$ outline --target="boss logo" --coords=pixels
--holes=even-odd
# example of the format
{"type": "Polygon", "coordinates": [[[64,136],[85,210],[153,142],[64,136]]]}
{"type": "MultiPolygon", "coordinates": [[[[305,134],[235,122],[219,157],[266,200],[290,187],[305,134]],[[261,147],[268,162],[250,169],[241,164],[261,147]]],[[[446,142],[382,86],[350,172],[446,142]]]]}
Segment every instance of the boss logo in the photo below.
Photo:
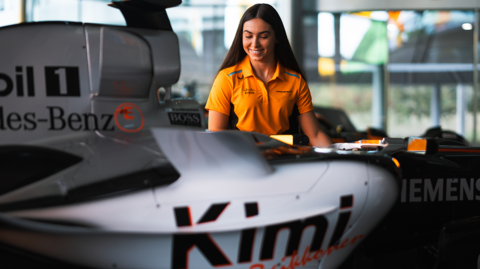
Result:
{"type": "Polygon", "coordinates": [[[201,127],[201,117],[199,113],[181,113],[171,112],[173,113],[168,113],[170,122],[173,125],[181,125],[192,126],[201,127]]]}
{"type": "MultiPolygon", "coordinates": [[[[51,97],[56,97],[60,96],[67,97],[80,97],[80,84],[79,71],[78,67],[56,66],[46,66],[44,70],[45,72],[46,96],[51,97]]],[[[6,74],[0,73],[0,97],[9,96],[16,89],[16,95],[20,97],[24,96],[35,97],[34,68],[31,66],[24,67],[20,66],[15,66],[15,82],[11,77],[6,74]]]]}

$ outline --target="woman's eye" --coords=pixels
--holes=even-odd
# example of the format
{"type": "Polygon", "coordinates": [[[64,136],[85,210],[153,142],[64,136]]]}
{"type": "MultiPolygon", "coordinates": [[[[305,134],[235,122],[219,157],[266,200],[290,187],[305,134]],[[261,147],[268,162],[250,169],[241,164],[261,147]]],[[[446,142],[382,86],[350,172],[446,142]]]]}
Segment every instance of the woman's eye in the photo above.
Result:
{"type": "Polygon", "coordinates": [[[266,39],[269,37],[267,36],[263,36],[260,38],[266,39]]]}
{"type": "Polygon", "coordinates": [[[244,36],[247,38],[252,38],[252,36],[244,36]]]}

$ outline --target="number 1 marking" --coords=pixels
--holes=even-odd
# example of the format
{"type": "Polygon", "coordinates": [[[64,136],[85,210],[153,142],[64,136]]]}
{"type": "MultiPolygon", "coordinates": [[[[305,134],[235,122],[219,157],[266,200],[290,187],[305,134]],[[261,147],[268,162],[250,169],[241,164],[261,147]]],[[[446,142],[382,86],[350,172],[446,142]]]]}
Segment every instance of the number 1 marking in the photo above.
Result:
{"type": "Polygon", "coordinates": [[[59,78],[60,94],[65,95],[69,94],[68,93],[67,91],[66,74],[66,69],[64,68],[59,68],[54,71],[54,72],[59,78]]]}

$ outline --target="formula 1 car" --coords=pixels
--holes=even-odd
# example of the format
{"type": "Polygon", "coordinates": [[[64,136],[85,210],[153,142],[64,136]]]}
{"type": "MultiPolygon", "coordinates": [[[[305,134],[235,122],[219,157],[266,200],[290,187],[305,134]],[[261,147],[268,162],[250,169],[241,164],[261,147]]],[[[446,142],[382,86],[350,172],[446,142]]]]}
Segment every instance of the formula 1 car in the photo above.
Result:
{"type": "Polygon", "coordinates": [[[438,248],[438,264],[457,263],[459,258],[469,262],[478,251],[451,252],[476,240],[477,192],[477,159],[479,149],[445,145],[441,140],[395,139],[336,144],[330,150],[288,145],[261,134],[230,131],[206,133],[202,108],[192,100],[171,99],[171,85],[178,80],[180,69],[178,42],[164,9],[178,5],[181,1],[138,0],[111,3],[125,15],[127,27],[55,22],[31,23],[0,28],[0,100],[0,247],[10,268],[66,267],[97,268],[209,268],[219,266],[230,268],[328,268],[349,267],[378,266],[379,256],[418,247],[438,248]],[[166,94],[162,98],[158,88],[163,88],[166,94]]]}
{"type": "MultiPolygon", "coordinates": [[[[353,142],[360,140],[380,140],[386,137],[389,137],[386,132],[380,129],[369,127],[364,131],[357,130],[344,110],[338,108],[314,106],[314,111],[318,121],[321,126],[323,131],[336,143],[353,142]]],[[[435,126],[426,130],[424,134],[419,135],[420,137],[429,138],[439,138],[446,143],[461,145],[469,146],[468,141],[462,136],[452,131],[442,129],[441,126],[435,126]]]]}
{"type": "Polygon", "coordinates": [[[355,127],[344,110],[338,108],[314,106],[315,115],[323,131],[331,138],[334,143],[354,142],[360,140],[380,140],[389,136],[382,130],[370,127],[365,131],[358,131],[355,127]]]}
{"type": "Polygon", "coordinates": [[[177,82],[180,72],[178,40],[170,25],[165,9],[178,5],[181,1],[137,0],[111,3],[125,16],[127,27],[121,27],[64,22],[27,23],[0,28],[0,100],[0,244],[9,268],[43,267],[122,268],[206,268],[220,266],[231,268],[334,268],[340,266],[392,208],[398,195],[399,171],[390,156],[326,153],[316,153],[310,148],[290,147],[265,135],[230,131],[211,133],[205,131],[203,111],[195,101],[171,99],[171,85],[177,82]],[[166,94],[160,99],[160,87],[166,94]]]}
{"type": "Polygon", "coordinates": [[[377,140],[365,140],[366,143],[339,143],[334,145],[335,148],[350,151],[366,151],[372,154],[389,154],[398,163],[402,171],[400,194],[395,205],[384,220],[363,245],[363,263],[350,262],[360,268],[365,265],[369,268],[380,268],[391,267],[396,254],[398,268],[476,268],[480,252],[479,238],[480,234],[480,168],[480,148],[468,147],[458,142],[438,138],[432,139],[417,138],[399,139],[386,138],[381,141],[377,140]],[[390,257],[389,261],[384,260],[385,256],[390,257]]]}

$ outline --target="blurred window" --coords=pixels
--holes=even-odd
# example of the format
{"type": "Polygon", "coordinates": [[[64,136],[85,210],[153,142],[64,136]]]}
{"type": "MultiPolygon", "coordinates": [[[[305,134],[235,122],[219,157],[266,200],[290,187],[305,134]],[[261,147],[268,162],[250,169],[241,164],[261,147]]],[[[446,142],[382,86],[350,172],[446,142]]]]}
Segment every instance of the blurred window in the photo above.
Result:
{"type": "Polygon", "coordinates": [[[319,56],[324,57],[333,57],[335,54],[335,40],[334,17],[331,13],[321,12],[318,15],[318,38],[322,40],[318,42],[318,52],[319,56]]]}
{"type": "Polygon", "coordinates": [[[21,22],[21,1],[15,0],[0,0],[0,27],[13,24],[17,24],[21,22]]]}
{"type": "Polygon", "coordinates": [[[309,9],[303,9],[304,43],[304,66],[312,94],[314,105],[339,108],[345,110],[358,130],[364,130],[369,126],[387,130],[390,137],[418,136],[422,134],[430,127],[441,125],[443,129],[451,130],[463,135],[471,142],[473,133],[473,41],[473,26],[475,19],[475,12],[466,10],[375,11],[336,13],[320,12],[309,9]],[[383,125],[388,116],[388,126],[383,125]],[[387,97],[387,105],[382,104],[387,97]]]}
{"type": "Polygon", "coordinates": [[[306,72],[313,100],[315,106],[321,106],[341,108],[349,114],[353,123],[361,131],[373,125],[372,112],[372,89],[377,80],[383,78],[384,65],[388,60],[388,53],[386,31],[386,22],[388,18],[388,13],[379,11],[373,12],[340,13],[317,12],[310,10],[304,10],[304,68],[306,72]]]}
{"type": "Polygon", "coordinates": [[[471,141],[473,137],[472,113],[473,95],[473,24],[475,20],[475,13],[471,11],[441,10],[443,11],[427,10],[423,11],[390,11],[388,20],[389,74],[388,109],[389,124],[388,129],[390,134],[400,137],[410,135],[422,135],[428,127],[441,126],[442,129],[456,132],[464,136],[471,141]]]}
{"type": "Polygon", "coordinates": [[[115,25],[126,25],[125,21],[120,11],[114,8],[108,6],[108,4],[112,2],[111,0],[26,0],[26,22],[49,21],[72,21],[88,23],[93,23],[115,25]]]}

